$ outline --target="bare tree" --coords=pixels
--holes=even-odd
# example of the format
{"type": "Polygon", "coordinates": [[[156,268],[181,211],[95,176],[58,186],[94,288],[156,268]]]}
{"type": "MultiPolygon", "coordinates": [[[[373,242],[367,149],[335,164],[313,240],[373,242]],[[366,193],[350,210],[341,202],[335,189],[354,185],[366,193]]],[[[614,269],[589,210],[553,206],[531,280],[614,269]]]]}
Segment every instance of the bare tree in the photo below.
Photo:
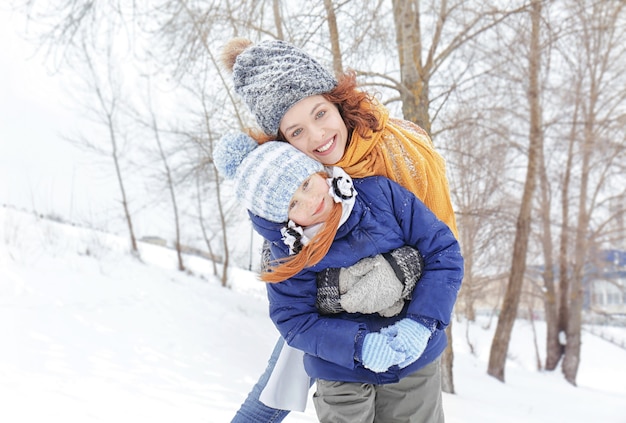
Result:
{"type": "Polygon", "coordinates": [[[529,55],[529,77],[528,100],[530,108],[530,126],[528,162],[522,202],[517,221],[510,277],[491,347],[488,368],[488,374],[504,382],[504,371],[511,333],[517,314],[521,291],[526,265],[526,256],[530,234],[532,202],[536,184],[538,161],[543,142],[539,79],[541,58],[540,35],[541,11],[542,7],[541,0],[533,0],[531,4],[531,31],[529,55]]]}
{"type": "Polygon", "coordinates": [[[109,147],[109,155],[114,166],[116,179],[120,190],[121,202],[129,235],[131,251],[135,256],[140,257],[130,209],[121,162],[121,153],[119,145],[120,130],[118,126],[118,116],[121,110],[122,96],[119,86],[115,78],[111,56],[111,49],[107,50],[107,61],[104,79],[100,76],[87,45],[82,42],[82,54],[87,70],[85,80],[96,99],[96,115],[100,115],[101,123],[107,128],[109,147]]]}
{"type": "MultiPolygon", "coordinates": [[[[436,115],[436,111],[431,110],[431,99],[430,84],[436,74],[447,61],[464,46],[517,11],[503,11],[487,6],[484,11],[463,8],[461,3],[457,4],[440,3],[437,10],[428,10],[436,15],[436,21],[432,28],[432,33],[429,44],[424,36],[423,19],[419,0],[408,1],[392,0],[394,26],[396,31],[396,42],[399,60],[401,81],[396,83],[402,103],[403,118],[414,122],[431,134],[432,116],[436,115]],[[455,21],[460,9],[466,16],[462,19],[463,23],[459,25],[455,21]]],[[[451,324],[446,331],[450,342],[442,358],[443,388],[445,392],[454,393],[452,369],[453,357],[451,324]]],[[[440,107],[444,104],[445,100],[441,102],[440,107]]]]}
{"type": "MultiPolygon", "coordinates": [[[[202,194],[203,190],[202,183],[203,178],[201,177],[200,173],[197,173],[196,178],[196,191],[198,214],[199,218],[198,221],[201,231],[203,239],[211,256],[215,255],[213,251],[212,244],[212,240],[208,233],[207,226],[205,222],[205,216],[203,204],[204,198],[202,194]]],[[[218,276],[217,264],[215,260],[212,261],[213,273],[216,276],[218,276]]],[[[228,258],[228,253],[226,249],[225,257],[226,261],[228,258]]],[[[222,285],[224,285],[225,278],[222,278],[222,285]]]]}
{"type": "Polygon", "coordinates": [[[546,106],[556,112],[550,129],[552,150],[542,156],[540,211],[542,219],[538,238],[542,244],[544,261],[542,275],[547,333],[545,369],[554,370],[564,355],[570,354],[569,360],[563,359],[563,372],[569,382],[575,385],[575,374],[579,363],[583,304],[583,280],[594,278],[592,271],[603,247],[612,248],[623,233],[617,223],[623,214],[623,208],[609,206],[620,193],[615,184],[623,179],[623,142],[613,140],[624,140],[623,126],[618,123],[624,114],[625,93],[615,87],[625,84],[618,69],[624,57],[624,46],[614,41],[623,36],[623,5],[581,1],[564,2],[565,8],[556,8],[557,14],[551,27],[552,62],[558,64],[553,69],[546,106]],[[553,252],[552,239],[554,231],[558,238],[557,249],[553,252]],[[570,86],[569,90],[562,90],[563,85],[570,86]],[[561,206],[557,214],[554,205],[561,206]],[[552,197],[560,200],[553,203],[552,197]]]}
{"type": "Polygon", "coordinates": [[[182,254],[181,231],[181,226],[177,199],[175,189],[175,183],[172,170],[168,161],[168,154],[166,153],[164,145],[161,139],[161,131],[159,127],[159,123],[152,104],[152,89],[148,78],[147,91],[146,95],[147,99],[148,116],[150,120],[148,124],[153,134],[163,168],[163,173],[165,181],[166,189],[169,194],[174,220],[175,243],[174,244],[177,256],[178,270],[184,271],[185,267],[182,254]]]}
{"type": "MultiPolygon", "coordinates": [[[[392,0],[394,24],[396,31],[396,40],[400,64],[401,82],[397,85],[402,101],[402,110],[404,118],[414,122],[431,134],[432,116],[437,114],[431,108],[431,97],[430,84],[434,76],[450,58],[468,43],[514,14],[524,10],[525,6],[511,10],[502,10],[485,2],[481,7],[477,4],[473,7],[464,7],[463,1],[455,2],[442,1],[438,3],[438,9],[427,11],[436,15],[436,21],[431,30],[430,45],[425,35],[426,31],[423,27],[421,6],[420,0],[392,0]]],[[[450,89],[454,88],[456,84],[450,84],[450,89]]]]}
{"type": "MultiPolygon", "coordinates": [[[[544,265],[542,276],[544,291],[543,301],[546,326],[546,361],[545,366],[547,370],[551,370],[555,368],[559,360],[562,353],[562,349],[558,337],[559,329],[558,308],[558,296],[556,282],[556,265],[553,252],[554,248],[552,240],[553,235],[551,214],[552,206],[550,191],[550,186],[546,160],[544,149],[542,148],[540,152],[539,164],[540,168],[539,184],[540,188],[540,205],[538,213],[541,219],[541,232],[540,241],[543,249],[544,265]]],[[[567,207],[563,207],[563,211],[567,214],[567,207]]],[[[561,233],[566,234],[566,230],[561,233]]]]}
{"type": "Polygon", "coordinates": [[[510,160],[508,137],[504,132],[494,132],[492,127],[484,126],[482,122],[492,122],[498,118],[498,112],[485,109],[477,111],[471,107],[472,100],[454,105],[456,111],[453,115],[456,121],[447,121],[449,128],[446,132],[446,137],[450,138],[447,157],[449,162],[453,163],[454,171],[450,173],[450,182],[455,188],[452,192],[459,229],[459,235],[463,253],[465,269],[464,278],[455,309],[469,320],[474,320],[476,316],[476,301],[481,302],[480,306],[485,308],[487,298],[492,302],[491,309],[499,306],[497,291],[500,291],[500,282],[508,272],[501,257],[509,253],[512,242],[509,226],[514,214],[513,201],[508,201],[504,196],[507,179],[502,177],[507,171],[506,167],[510,160]]]}
{"type": "Polygon", "coordinates": [[[220,185],[220,181],[217,169],[212,163],[213,140],[214,141],[210,118],[208,120],[209,112],[206,107],[207,103],[203,101],[205,121],[204,122],[206,126],[205,128],[209,138],[208,141],[208,150],[211,166],[210,167],[215,185],[215,192],[216,196],[218,213],[223,236],[222,237],[222,251],[224,252],[224,256],[222,264],[222,276],[221,278],[222,286],[226,286],[228,279],[229,256],[229,252],[227,230],[228,225],[227,224],[226,214],[224,210],[221,194],[220,185]]]}
{"type": "Polygon", "coordinates": [[[333,3],[333,0],[324,0],[324,5],[326,12],[328,24],[332,55],[333,63],[333,68],[335,75],[339,75],[343,73],[343,68],[339,38],[339,34],[337,21],[333,3]]]}
{"type": "MultiPolygon", "coordinates": [[[[571,129],[565,138],[566,142],[566,158],[561,181],[561,218],[558,257],[558,285],[555,284],[557,276],[554,275],[552,269],[557,268],[557,263],[553,263],[552,256],[550,212],[551,208],[547,196],[549,180],[546,170],[545,157],[541,175],[542,197],[541,203],[543,211],[542,216],[542,227],[544,231],[543,241],[545,264],[545,269],[543,273],[545,292],[544,306],[547,329],[546,334],[546,370],[555,370],[564,352],[564,346],[561,342],[560,335],[565,333],[567,325],[569,281],[569,257],[568,253],[570,238],[570,190],[574,161],[574,149],[576,138],[576,125],[571,125],[571,129]]],[[[581,84],[577,83],[573,87],[574,106],[570,118],[573,122],[578,121],[581,84]]]]}
{"type": "Polygon", "coordinates": [[[282,19],[280,11],[280,0],[273,0],[272,5],[274,20],[276,28],[276,33],[277,39],[283,40],[284,38],[283,30],[282,25],[282,19]]]}
{"type": "MultiPolygon", "coordinates": [[[[114,33],[119,23],[119,5],[108,3],[101,7],[92,2],[76,0],[64,3],[58,10],[54,5],[46,5],[41,8],[41,3],[34,0],[25,0],[21,6],[25,12],[28,19],[36,22],[45,29],[33,32],[37,43],[53,61],[55,67],[84,65],[86,73],[82,74],[82,79],[87,87],[87,92],[95,97],[95,106],[88,105],[87,109],[106,127],[108,139],[109,149],[106,153],[112,159],[115,175],[120,191],[122,208],[129,234],[132,255],[139,256],[137,244],[125,181],[122,170],[120,144],[122,134],[118,122],[122,107],[123,97],[115,68],[117,59],[113,57],[113,44],[107,39],[103,44],[101,39],[114,33]],[[99,31],[102,15],[112,11],[110,18],[104,25],[105,29],[104,33],[99,31]],[[96,63],[95,54],[103,52],[104,64],[96,63]]],[[[83,137],[82,145],[97,151],[103,151],[97,144],[83,137]]]]}
{"type": "Polygon", "coordinates": [[[594,3],[581,0],[573,2],[575,8],[580,14],[575,15],[575,19],[580,19],[580,49],[576,65],[584,84],[579,125],[580,144],[579,153],[581,162],[577,212],[572,269],[568,295],[569,300],[566,333],[567,337],[562,366],[563,372],[567,381],[575,386],[580,359],[583,300],[583,281],[585,274],[585,265],[591,257],[594,250],[593,241],[597,239],[599,234],[597,221],[592,225],[594,213],[598,210],[604,187],[608,185],[612,174],[616,168],[613,164],[624,159],[624,145],[611,141],[621,132],[623,137],[623,128],[616,133],[613,118],[615,112],[624,113],[624,104],[626,100],[626,93],[622,90],[614,92],[615,77],[621,74],[618,70],[621,66],[618,61],[626,51],[622,41],[625,34],[624,21],[624,13],[626,6],[625,2],[594,3]]]}

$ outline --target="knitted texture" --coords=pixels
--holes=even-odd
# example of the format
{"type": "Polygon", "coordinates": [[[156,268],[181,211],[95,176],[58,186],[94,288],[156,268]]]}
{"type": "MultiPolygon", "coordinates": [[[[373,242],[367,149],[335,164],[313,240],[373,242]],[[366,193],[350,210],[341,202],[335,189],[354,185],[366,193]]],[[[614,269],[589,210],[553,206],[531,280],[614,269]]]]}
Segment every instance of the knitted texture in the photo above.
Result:
{"type": "Polygon", "coordinates": [[[404,353],[393,349],[389,344],[389,337],[380,333],[375,332],[373,333],[369,333],[365,336],[362,347],[361,358],[363,365],[370,370],[378,373],[387,371],[392,366],[404,361],[406,357],[404,353]]]}
{"type": "Polygon", "coordinates": [[[265,239],[263,241],[261,252],[261,258],[260,269],[262,273],[270,271],[271,267],[271,255],[270,242],[265,239]]]}
{"type": "Polygon", "coordinates": [[[327,268],[317,273],[317,297],[316,306],[321,314],[331,314],[344,312],[357,313],[377,313],[385,317],[391,317],[398,314],[402,310],[405,301],[411,298],[413,290],[423,271],[423,259],[419,251],[409,246],[403,246],[390,252],[370,258],[365,258],[349,268],[327,268]]]}
{"type": "Polygon", "coordinates": [[[424,351],[432,334],[431,330],[422,324],[415,321],[410,318],[404,318],[393,325],[381,330],[381,334],[388,336],[392,338],[390,345],[394,350],[405,354],[406,359],[399,363],[399,367],[403,368],[409,365],[418,359],[424,351]]]}
{"type": "Polygon", "coordinates": [[[280,223],[287,221],[289,203],[293,195],[300,186],[310,175],[323,170],[323,166],[318,162],[310,158],[287,143],[281,142],[268,142],[260,145],[245,133],[232,133],[223,136],[216,144],[213,153],[213,161],[219,172],[227,179],[234,179],[236,197],[249,211],[270,221],[280,223]]]}
{"type": "Polygon", "coordinates": [[[317,273],[316,277],[317,283],[317,293],[316,306],[320,314],[332,314],[345,312],[340,303],[339,280],[340,268],[327,268],[317,273]]]}
{"type": "Polygon", "coordinates": [[[401,297],[403,290],[403,284],[398,279],[392,267],[381,254],[373,257],[363,259],[351,267],[342,269],[340,273],[339,284],[342,307],[347,311],[353,313],[378,313],[387,317],[397,314],[401,311],[403,304],[401,297]]]}
{"type": "Polygon", "coordinates": [[[297,102],[309,96],[322,94],[330,91],[337,85],[337,81],[333,75],[311,56],[295,46],[280,40],[262,42],[248,47],[238,55],[233,67],[233,79],[235,91],[241,96],[255,117],[256,121],[265,133],[272,136],[277,136],[280,122],[285,113],[297,102]]]}
{"type": "Polygon", "coordinates": [[[424,264],[423,258],[418,250],[408,246],[404,246],[391,251],[385,257],[394,270],[398,278],[404,285],[402,295],[402,299],[407,300],[411,300],[413,290],[418,281],[422,276],[424,264]]]}

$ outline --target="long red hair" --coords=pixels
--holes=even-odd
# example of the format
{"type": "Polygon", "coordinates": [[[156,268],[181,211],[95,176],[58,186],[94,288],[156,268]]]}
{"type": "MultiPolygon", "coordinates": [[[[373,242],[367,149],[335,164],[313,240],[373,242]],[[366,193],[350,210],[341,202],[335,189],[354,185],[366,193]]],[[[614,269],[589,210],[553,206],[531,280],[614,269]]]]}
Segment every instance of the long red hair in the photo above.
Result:
{"type": "Polygon", "coordinates": [[[328,219],[320,230],[298,254],[273,262],[277,265],[272,266],[261,274],[261,280],[271,283],[281,282],[297,274],[306,267],[310,267],[318,263],[328,252],[333,242],[337,232],[342,212],[342,203],[334,203],[328,219]]]}

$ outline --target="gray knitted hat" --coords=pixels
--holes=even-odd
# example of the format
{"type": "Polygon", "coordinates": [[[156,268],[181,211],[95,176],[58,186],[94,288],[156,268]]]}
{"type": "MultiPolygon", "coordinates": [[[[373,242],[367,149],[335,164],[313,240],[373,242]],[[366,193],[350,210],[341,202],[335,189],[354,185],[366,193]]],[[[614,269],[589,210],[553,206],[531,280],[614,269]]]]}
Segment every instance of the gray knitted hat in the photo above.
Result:
{"type": "Polygon", "coordinates": [[[213,161],[219,172],[227,179],[234,179],[236,197],[249,211],[270,221],[280,223],[288,221],[289,202],[296,191],[307,178],[313,174],[324,170],[323,165],[285,142],[271,141],[260,145],[253,139],[244,133],[233,133],[223,136],[217,143],[213,152],[213,161]]]}
{"type": "Polygon", "coordinates": [[[241,96],[255,117],[260,127],[267,135],[274,136],[278,134],[280,122],[285,113],[297,102],[309,96],[322,94],[330,91],[337,85],[337,81],[333,75],[311,56],[300,49],[283,41],[265,41],[254,45],[250,45],[238,54],[232,67],[235,91],[241,96]]]}

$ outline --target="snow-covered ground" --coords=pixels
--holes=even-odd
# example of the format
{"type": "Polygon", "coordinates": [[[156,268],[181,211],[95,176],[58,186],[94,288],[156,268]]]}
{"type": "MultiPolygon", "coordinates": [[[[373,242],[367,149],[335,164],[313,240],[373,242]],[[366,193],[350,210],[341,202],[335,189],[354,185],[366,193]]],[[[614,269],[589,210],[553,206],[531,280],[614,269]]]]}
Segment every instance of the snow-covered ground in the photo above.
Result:
{"type": "MultiPolygon", "coordinates": [[[[262,371],[278,335],[268,317],[263,284],[247,271],[236,269],[230,271],[231,289],[222,288],[207,262],[195,257],[185,257],[190,274],[176,271],[175,256],[168,249],[141,244],[142,263],[128,255],[127,240],[105,234],[47,221],[6,208],[0,208],[0,422],[59,422],[68,423],[107,422],[210,422],[228,422],[262,371]]],[[[502,422],[582,422],[626,423],[626,350],[585,331],[577,388],[566,383],[560,372],[537,372],[531,323],[521,320],[515,325],[503,384],[485,374],[495,319],[489,327],[487,317],[476,322],[455,321],[454,331],[456,395],[443,394],[447,423],[502,422]]],[[[311,402],[305,413],[292,413],[285,422],[317,422],[311,402]]],[[[537,321],[539,351],[543,358],[545,326],[537,321]]],[[[614,336],[626,339],[626,329],[611,329],[614,336]]]]}

